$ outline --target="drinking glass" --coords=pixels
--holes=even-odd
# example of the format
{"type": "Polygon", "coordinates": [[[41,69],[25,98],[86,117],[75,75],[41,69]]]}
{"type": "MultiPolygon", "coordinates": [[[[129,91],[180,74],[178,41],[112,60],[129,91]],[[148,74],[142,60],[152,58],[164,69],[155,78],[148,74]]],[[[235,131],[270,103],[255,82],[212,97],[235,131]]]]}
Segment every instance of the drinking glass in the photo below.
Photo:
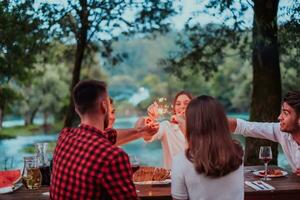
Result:
{"type": "Polygon", "coordinates": [[[48,143],[44,142],[45,143],[36,143],[35,145],[36,149],[36,153],[38,161],[38,166],[41,172],[42,176],[42,185],[46,185],[50,186],[50,179],[51,175],[50,168],[50,163],[48,159],[47,154],[48,143]]]}
{"type": "Polygon", "coordinates": [[[138,156],[130,156],[130,162],[133,173],[135,173],[140,167],[140,162],[138,158],[136,157],[138,156]]]}
{"type": "Polygon", "coordinates": [[[272,158],[272,151],[270,146],[261,146],[260,148],[259,155],[259,159],[264,161],[265,171],[264,178],[262,178],[262,180],[267,181],[267,180],[271,180],[271,178],[267,177],[267,174],[268,164],[272,158]]]}
{"type": "Polygon", "coordinates": [[[33,157],[24,157],[24,167],[22,175],[23,183],[27,189],[37,189],[41,187],[42,180],[42,176],[39,168],[38,167],[38,160],[36,156],[31,156],[33,157]]]}

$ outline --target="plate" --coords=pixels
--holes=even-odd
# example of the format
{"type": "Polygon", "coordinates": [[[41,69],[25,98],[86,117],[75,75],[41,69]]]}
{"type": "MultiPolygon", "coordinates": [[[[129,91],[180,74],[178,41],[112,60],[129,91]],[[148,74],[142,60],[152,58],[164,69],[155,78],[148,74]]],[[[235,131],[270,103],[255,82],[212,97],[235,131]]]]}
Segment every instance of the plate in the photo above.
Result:
{"type": "MultiPolygon", "coordinates": [[[[288,172],[281,170],[282,174],[278,175],[274,175],[276,174],[272,175],[268,174],[267,177],[271,178],[280,177],[286,176],[288,173],[288,172]]],[[[260,170],[258,171],[253,172],[253,174],[260,177],[264,177],[264,175],[260,173],[264,172],[264,170],[260,170]]]]}
{"type": "Polygon", "coordinates": [[[139,185],[164,185],[169,184],[171,183],[171,179],[165,179],[167,180],[159,181],[148,181],[134,182],[134,184],[139,185]]]}
{"type": "Polygon", "coordinates": [[[18,189],[24,184],[21,183],[17,183],[13,186],[4,187],[0,188],[0,194],[10,193],[13,192],[18,189]]]}

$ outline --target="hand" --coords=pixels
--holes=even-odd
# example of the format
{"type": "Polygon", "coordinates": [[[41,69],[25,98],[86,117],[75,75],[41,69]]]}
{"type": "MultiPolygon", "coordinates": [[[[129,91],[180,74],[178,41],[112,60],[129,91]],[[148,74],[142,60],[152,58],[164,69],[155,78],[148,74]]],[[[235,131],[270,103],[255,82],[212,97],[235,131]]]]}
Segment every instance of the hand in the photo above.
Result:
{"type": "Polygon", "coordinates": [[[155,120],[159,117],[158,108],[158,103],[157,105],[156,100],[154,103],[150,105],[147,109],[148,115],[151,119],[155,120]]]}
{"type": "Polygon", "coordinates": [[[300,176],[300,168],[296,169],[296,172],[295,172],[297,176],[300,176]]]}
{"type": "Polygon", "coordinates": [[[177,115],[173,115],[171,118],[170,122],[173,123],[178,124],[179,127],[181,131],[185,134],[186,130],[186,124],[185,115],[179,114],[175,114],[177,115]]]}
{"type": "Polygon", "coordinates": [[[135,127],[142,135],[145,140],[150,140],[154,134],[156,134],[159,128],[159,123],[155,122],[154,120],[149,117],[142,117],[136,122],[135,127]]]}
{"type": "Polygon", "coordinates": [[[179,114],[172,115],[170,119],[171,124],[172,123],[179,124],[185,123],[185,113],[177,113],[179,114]]]}

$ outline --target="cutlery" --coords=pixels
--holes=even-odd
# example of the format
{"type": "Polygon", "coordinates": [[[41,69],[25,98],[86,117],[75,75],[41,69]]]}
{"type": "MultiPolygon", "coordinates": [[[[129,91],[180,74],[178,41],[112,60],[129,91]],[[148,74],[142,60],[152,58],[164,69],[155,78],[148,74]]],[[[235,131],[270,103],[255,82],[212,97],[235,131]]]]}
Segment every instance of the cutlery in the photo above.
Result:
{"type": "Polygon", "coordinates": [[[254,181],[251,183],[255,185],[262,190],[269,190],[269,189],[265,187],[265,186],[254,181]]]}
{"type": "Polygon", "coordinates": [[[245,180],[245,184],[254,189],[257,191],[259,191],[263,190],[263,188],[259,186],[258,185],[253,183],[254,182],[246,181],[245,180]]]}
{"type": "Polygon", "coordinates": [[[273,186],[262,181],[257,181],[258,184],[264,185],[264,187],[265,187],[269,190],[275,190],[275,188],[273,186]]]}

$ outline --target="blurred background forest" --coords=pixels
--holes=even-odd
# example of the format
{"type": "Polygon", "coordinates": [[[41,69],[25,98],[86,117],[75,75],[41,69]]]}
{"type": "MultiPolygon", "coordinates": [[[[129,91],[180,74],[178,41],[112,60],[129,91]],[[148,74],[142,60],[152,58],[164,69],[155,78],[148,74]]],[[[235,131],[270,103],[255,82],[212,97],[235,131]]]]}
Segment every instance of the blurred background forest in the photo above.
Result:
{"type": "Polygon", "coordinates": [[[297,0],[240,1],[230,0],[217,1],[213,0],[161,1],[154,0],[134,1],[118,0],[104,1],[83,0],[77,1],[67,0],[63,1],[3,0],[0,5],[0,138],[15,136],[19,132],[57,132],[61,127],[74,125],[75,115],[73,105],[70,99],[70,90],[80,79],[92,79],[103,80],[108,83],[109,93],[115,101],[117,118],[145,115],[146,108],[157,97],[166,97],[171,101],[177,92],[184,89],[190,91],[195,95],[205,94],[214,96],[221,101],[229,113],[243,113],[252,120],[265,121],[274,121],[279,112],[281,95],[300,86],[300,69],[299,65],[300,47],[300,6],[297,0]],[[22,120],[22,127],[5,128],[5,121],[10,121],[15,119],[22,120]],[[33,124],[35,120],[40,121],[38,126],[33,124]]]}

